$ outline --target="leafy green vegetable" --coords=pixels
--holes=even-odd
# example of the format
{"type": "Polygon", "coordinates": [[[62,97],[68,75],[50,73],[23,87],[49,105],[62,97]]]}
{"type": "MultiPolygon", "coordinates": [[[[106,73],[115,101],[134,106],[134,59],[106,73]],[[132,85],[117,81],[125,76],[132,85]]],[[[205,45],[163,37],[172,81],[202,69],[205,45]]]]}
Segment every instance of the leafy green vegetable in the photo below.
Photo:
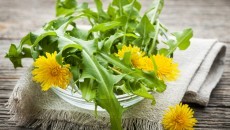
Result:
{"type": "Polygon", "coordinates": [[[121,118],[123,110],[122,106],[120,105],[113,92],[113,85],[120,81],[122,77],[113,75],[107,71],[104,67],[100,65],[94,56],[88,55],[90,54],[83,50],[82,53],[83,59],[83,63],[85,66],[85,68],[83,70],[82,78],[94,78],[97,80],[98,84],[96,96],[96,103],[103,108],[107,110],[107,112],[110,114],[111,120],[110,119],[112,127],[113,130],[117,130],[121,129],[121,118]]]}
{"type": "Polygon", "coordinates": [[[174,52],[175,51],[177,47],[181,50],[184,50],[188,48],[190,44],[190,39],[192,38],[193,34],[193,33],[192,29],[184,29],[184,30],[180,32],[175,32],[171,34],[174,36],[175,36],[176,40],[173,40],[171,39],[166,42],[167,45],[169,45],[169,50],[167,50],[166,55],[168,56],[174,52]]]}
{"type": "Polygon", "coordinates": [[[11,59],[10,60],[13,64],[15,68],[18,67],[22,67],[21,61],[22,57],[22,56],[21,52],[18,52],[16,45],[12,44],[11,45],[9,49],[9,53],[4,57],[11,59]]]}
{"type": "Polygon", "coordinates": [[[155,0],[151,9],[147,12],[147,16],[150,18],[150,22],[153,24],[159,16],[163,8],[164,4],[164,0],[155,0]]]}
{"type": "Polygon", "coordinates": [[[110,22],[102,23],[94,26],[90,31],[92,32],[96,31],[100,31],[104,32],[108,30],[112,29],[116,27],[118,27],[122,25],[122,23],[117,21],[112,21],[110,22]]]}
{"type": "Polygon", "coordinates": [[[6,56],[13,63],[14,67],[22,67],[21,58],[33,58],[35,61],[40,55],[44,55],[46,52],[50,53],[57,52],[56,61],[61,65],[69,64],[73,78],[70,85],[75,90],[80,90],[84,99],[89,102],[95,102],[95,107],[99,106],[103,108],[110,114],[111,130],[121,130],[122,114],[125,110],[115,95],[124,94],[136,95],[151,100],[153,105],[157,102],[151,93],[154,92],[161,93],[165,91],[166,87],[165,82],[158,77],[156,64],[152,55],[160,54],[171,58],[174,52],[178,47],[181,51],[187,49],[190,44],[190,40],[193,35],[192,29],[186,29],[182,31],[176,32],[170,34],[165,26],[160,22],[159,17],[164,5],[164,0],[154,0],[153,6],[143,15],[140,13],[141,5],[137,0],[113,0],[108,6],[106,12],[103,6],[102,0],[94,0],[96,11],[89,8],[87,3],[79,3],[74,0],[57,0],[56,7],[56,14],[58,17],[45,24],[42,28],[35,32],[28,33],[21,41],[19,45],[11,44],[8,52],[6,56]],[[142,70],[135,67],[132,62],[133,58],[130,51],[125,52],[123,58],[118,58],[115,54],[124,46],[131,46],[138,46],[141,51],[151,58],[154,66],[154,70],[148,71],[142,70]],[[84,28],[78,24],[78,20],[88,24],[90,28],[84,28]],[[158,44],[165,44],[167,48],[158,48],[158,44]]]}
{"type": "Polygon", "coordinates": [[[64,15],[74,13],[74,12],[76,8],[77,4],[76,0],[57,0],[56,7],[56,16],[64,15]]]}
{"type": "Polygon", "coordinates": [[[141,37],[138,40],[138,42],[139,45],[137,45],[141,47],[145,49],[144,50],[146,53],[150,43],[150,37],[154,36],[155,31],[154,27],[150,22],[147,16],[145,15],[144,15],[139,24],[137,27],[136,31],[140,34],[141,37]],[[139,42],[139,41],[143,41],[141,42],[139,42]]]}

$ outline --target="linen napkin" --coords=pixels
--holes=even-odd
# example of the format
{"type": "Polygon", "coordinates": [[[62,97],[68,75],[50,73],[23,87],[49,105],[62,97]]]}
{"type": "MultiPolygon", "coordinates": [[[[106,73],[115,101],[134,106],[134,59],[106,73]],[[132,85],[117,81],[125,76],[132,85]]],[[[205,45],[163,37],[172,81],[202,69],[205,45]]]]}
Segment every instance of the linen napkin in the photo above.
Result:
{"type": "MultiPolygon", "coordinates": [[[[165,92],[161,93],[153,93],[157,102],[155,106],[152,106],[150,100],[144,100],[124,112],[122,123],[124,130],[153,130],[162,129],[161,121],[164,111],[170,106],[177,104],[182,101],[197,103],[203,105],[207,105],[212,90],[218,82],[223,72],[224,64],[224,59],[226,50],[226,46],[223,44],[211,39],[192,39],[190,47],[185,51],[178,51],[174,54],[175,62],[179,62],[180,76],[177,81],[173,82],[167,83],[168,86],[165,92]]],[[[31,67],[18,81],[9,100],[8,105],[12,114],[12,120],[17,121],[18,125],[30,128],[35,128],[39,127],[42,129],[65,130],[71,129],[82,130],[105,130],[110,129],[109,116],[107,112],[98,112],[98,117],[95,118],[94,111],[85,110],[72,105],[61,99],[51,91],[43,92],[41,91],[40,86],[32,81],[31,67]]]]}

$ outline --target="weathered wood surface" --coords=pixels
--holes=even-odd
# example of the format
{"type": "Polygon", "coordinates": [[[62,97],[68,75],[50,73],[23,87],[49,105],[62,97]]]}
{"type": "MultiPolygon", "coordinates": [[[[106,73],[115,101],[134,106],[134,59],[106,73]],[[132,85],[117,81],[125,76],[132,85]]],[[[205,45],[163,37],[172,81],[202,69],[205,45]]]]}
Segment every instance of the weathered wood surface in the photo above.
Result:
{"type": "MultiPolygon", "coordinates": [[[[195,37],[208,38],[217,38],[221,41],[228,43],[228,48],[226,62],[225,71],[219,83],[212,93],[210,102],[208,107],[200,107],[195,105],[191,105],[195,110],[195,115],[199,122],[196,127],[198,129],[230,129],[230,35],[230,0],[165,0],[165,7],[161,16],[161,20],[172,30],[179,30],[185,27],[193,27],[195,37]]],[[[15,70],[9,60],[4,58],[4,56],[9,47],[10,43],[14,42],[18,42],[20,38],[28,32],[33,31],[40,27],[55,16],[54,11],[55,1],[53,0],[0,0],[0,130],[5,129],[21,129],[23,128],[16,127],[14,122],[7,120],[12,116],[8,114],[9,110],[4,105],[7,101],[12,90],[18,79],[26,68],[31,64],[31,60],[23,60],[25,67],[15,70]]],[[[144,10],[150,4],[149,0],[142,0],[144,10]]],[[[106,5],[109,2],[105,1],[106,5]]]]}

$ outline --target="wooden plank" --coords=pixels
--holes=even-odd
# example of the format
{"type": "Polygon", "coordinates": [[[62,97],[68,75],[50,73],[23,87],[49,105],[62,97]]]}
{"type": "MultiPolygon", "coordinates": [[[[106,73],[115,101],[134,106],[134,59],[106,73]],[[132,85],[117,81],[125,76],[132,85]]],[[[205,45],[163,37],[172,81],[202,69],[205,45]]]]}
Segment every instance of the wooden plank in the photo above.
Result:
{"type": "MultiPolygon", "coordinates": [[[[230,30],[224,28],[230,28],[230,24],[227,23],[230,19],[229,14],[226,12],[230,12],[229,4],[230,5],[229,0],[197,0],[193,1],[179,0],[174,1],[170,0],[165,0],[165,7],[163,11],[161,16],[161,20],[172,30],[179,30],[185,27],[192,27],[194,30],[194,34],[196,37],[211,38],[217,38],[223,41],[230,41],[230,37],[225,34],[230,34],[230,30]]],[[[44,0],[23,0],[23,2],[17,2],[17,0],[11,0],[7,1],[2,0],[0,4],[0,10],[1,14],[0,21],[0,37],[3,39],[18,39],[20,38],[30,31],[34,31],[42,26],[46,22],[53,18],[54,18],[54,6],[55,1],[53,0],[48,1],[44,0]],[[9,5],[12,8],[8,8],[9,5]]],[[[143,10],[147,9],[151,2],[147,1],[141,1],[143,4],[143,10]]],[[[92,6],[92,0],[85,0],[90,2],[90,6],[92,6]]],[[[108,1],[103,2],[106,6],[108,3],[108,1]]],[[[83,0],[79,0],[80,4],[83,0]]]]}
{"type": "MultiPolygon", "coordinates": [[[[191,1],[183,0],[165,0],[165,7],[161,16],[161,21],[167,25],[170,30],[180,30],[186,27],[193,27],[195,37],[210,38],[217,38],[221,41],[228,42],[228,47],[225,71],[220,81],[215,89],[213,90],[210,101],[207,107],[202,107],[195,105],[191,105],[195,111],[195,115],[199,122],[196,127],[196,129],[229,130],[230,128],[230,50],[229,52],[230,44],[230,37],[227,35],[230,34],[230,25],[229,23],[230,19],[229,15],[230,9],[230,0],[195,0],[191,1]]],[[[11,116],[8,109],[4,107],[12,91],[12,90],[18,79],[29,65],[33,62],[32,61],[24,60],[25,68],[14,69],[13,66],[8,59],[3,58],[9,47],[10,43],[14,42],[18,42],[18,40],[9,40],[12,39],[19,39],[30,31],[34,31],[43,25],[47,21],[54,18],[54,12],[55,0],[21,0],[20,2],[17,0],[0,0],[0,39],[6,39],[4,40],[0,40],[0,130],[17,129],[24,129],[19,127],[15,127],[15,122],[10,121],[8,120],[11,116]]],[[[143,4],[144,10],[146,10],[150,2],[146,0],[147,1],[141,1],[143,4]]],[[[90,6],[92,7],[92,0],[77,0],[81,3],[83,1],[90,1],[90,6]]],[[[108,4],[108,1],[103,1],[104,5],[108,4]]]]}

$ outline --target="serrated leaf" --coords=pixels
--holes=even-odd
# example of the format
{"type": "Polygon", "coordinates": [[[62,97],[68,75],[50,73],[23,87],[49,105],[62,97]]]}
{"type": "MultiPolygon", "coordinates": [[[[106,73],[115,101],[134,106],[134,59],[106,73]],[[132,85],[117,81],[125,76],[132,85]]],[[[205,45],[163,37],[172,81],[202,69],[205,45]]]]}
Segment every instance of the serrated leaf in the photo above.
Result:
{"type": "Polygon", "coordinates": [[[89,34],[88,30],[81,29],[77,28],[73,28],[72,30],[68,32],[71,36],[84,40],[87,40],[89,34]]]}
{"type": "Polygon", "coordinates": [[[85,41],[77,38],[71,37],[69,37],[69,39],[76,43],[80,45],[88,52],[92,55],[92,54],[96,52],[98,48],[98,44],[96,43],[98,43],[97,39],[85,41]]]}
{"type": "Polygon", "coordinates": [[[175,36],[177,40],[177,44],[180,50],[184,50],[188,48],[190,44],[190,39],[192,38],[193,34],[193,33],[192,29],[184,29],[184,30],[180,32],[175,32],[171,34],[175,36]]]}
{"type": "Polygon", "coordinates": [[[171,40],[171,39],[165,43],[168,44],[170,48],[169,49],[168,53],[166,55],[168,56],[172,54],[176,49],[177,47],[181,50],[184,50],[188,48],[190,44],[190,39],[192,38],[193,34],[193,33],[192,29],[188,28],[190,29],[184,29],[183,31],[177,32],[172,33],[172,35],[176,37],[176,42],[175,40],[171,40]]]}
{"type": "Polygon", "coordinates": [[[134,93],[136,95],[149,99],[154,99],[153,95],[148,92],[148,87],[147,89],[144,85],[140,84],[135,84],[135,87],[132,87],[135,89],[132,89],[132,93],[134,93]]]}
{"type": "Polygon", "coordinates": [[[45,37],[41,40],[39,41],[39,45],[43,51],[44,52],[52,53],[56,51],[58,51],[58,41],[57,43],[58,37],[54,36],[47,36],[45,37]]]}
{"type": "Polygon", "coordinates": [[[71,48],[78,50],[82,50],[82,46],[78,44],[74,43],[76,44],[68,44],[63,47],[57,55],[56,57],[56,61],[60,64],[62,65],[63,58],[62,55],[65,50],[71,48]]]}
{"type": "Polygon", "coordinates": [[[43,33],[39,36],[38,36],[34,42],[33,47],[38,45],[41,40],[48,36],[57,36],[56,32],[54,31],[48,31],[43,33]]]}
{"type": "Polygon", "coordinates": [[[58,17],[58,18],[51,21],[44,25],[43,29],[47,31],[49,31],[57,29],[67,22],[67,21],[71,19],[71,17],[58,17]]]}
{"type": "Polygon", "coordinates": [[[34,34],[30,32],[31,33],[29,33],[21,39],[20,44],[20,46],[22,46],[26,44],[28,45],[32,45],[37,37],[38,36],[34,34]]]}
{"type": "Polygon", "coordinates": [[[113,78],[114,76],[102,66],[99,63],[94,56],[90,55],[87,51],[83,50],[82,53],[84,67],[83,72],[84,75],[88,77],[94,77],[94,78],[98,83],[97,91],[96,96],[96,103],[103,108],[107,110],[107,111],[110,115],[111,118],[110,119],[112,127],[115,130],[121,129],[121,117],[123,112],[123,108],[122,107],[115,96],[113,92],[113,88],[115,83],[117,82],[117,78],[113,78]]]}
{"type": "Polygon", "coordinates": [[[122,23],[118,21],[109,21],[111,22],[102,23],[94,26],[90,31],[91,32],[95,32],[100,31],[104,32],[111,29],[118,27],[122,25],[122,23]]]}
{"type": "MultiPolygon", "coordinates": [[[[123,7],[124,15],[121,19],[122,19],[123,23],[124,23],[123,28],[125,35],[128,32],[133,32],[136,27],[136,24],[135,26],[134,24],[135,27],[132,26],[134,25],[132,24],[136,22],[134,21],[140,17],[139,12],[139,10],[134,7],[134,6],[136,2],[136,0],[133,0],[130,4],[126,5],[123,7]]],[[[126,43],[126,37],[124,34],[123,39],[123,43],[126,43]]]]}
{"type": "Polygon", "coordinates": [[[104,53],[100,53],[100,56],[106,60],[110,63],[122,70],[123,73],[126,74],[125,77],[129,77],[129,78],[131,77],[136,80],[140,80],[141,79],[150,89],[154,89],[154,88],[159,92],[163,92],[165,90],[166,86],[164,82],[158,79],[157,78],[154,73],[148,72],[149,73],[145,72],[140,71],[142,70],[133,69],[129,67],[124,64],[116,57],[112,55],[108,55],[104,53]]]}
{"type": "Polygon", "coordinates": [[[136,31],[140,34],[141,38],[140,36],[141,46],[146,49],[147,49],[148,45],[149,47],[150,42],[150,38],[153,34],[154,36],[154,27],[150,22],[147,16],[145,15],[144,15],[141,20],[141,21],[137,27],[136,31]]]}
{"type": "Polygon", "coordinates": [[[128,0],[113,0],[112,2],[112,6],[113,5],[118,7],[118,13],[119,11],[118,15],[121,16],[123,15],[123,6],[124,6],[130,3],[128,0]]]}
{"type": "Polygon", "coordinates": [[[121,84],[123,85],[117,85],[115,86],[116,90],[120,90],[125,93],[130,93],[132,92],[128,89],[127,89],[125,84],[121,84]]]}
{"type": "Polygon", "coordinates": [[[136,8],[135,8],[134,4],[135,6],[136,0],[134,0],[129,4],[124,6],[123,9],[124,13],[127,17],[128,20],[126,21],[129,21],[129,19],[134,19],[135,21],[138,17],[139,19],[139,10],[136,8]]]}
{"type": "Polygon", "coordinates": [[[146,13],[150,20],[150,23],[153,24],[159,16],[163,8],[164,4],[164,0],[155,0],[153,4],[151,9],[146,13]]]}
{"type": "Polygon", "coordinates": [[[34,42],[34,43],[31,48],[31,54],[34,60],[35,59],[39,56],[39,50],[38,52],[39,47],[38,46],[40,41],[44,39],[45,37],[50,36],[57,36],[56,32],[52,31],[48,31],[43,33],[39,36],[38,36],[34,42]]]}
{"type": "Polygon", "coordinates": [[[117,39],[123,36],[124,34],[117,32],[119,33],[116,33],[108,38],[104,43],[103,48],[102,49],[109,54],[110,54],[111,47],[116,39],[117,39]]]}
{"type": "Polygon", "coordinates": [[[94,0],[96,5],[99,16],[100,16],[107,19],[109,18],[107,14],[105,12],[103,8],[103,5],[101,0],[94,0]]]}
{"type": "Polygon", "coordinates": [[[56,5],[56,16],[65,15],[69,14],[74,13],[74,12],[76,8],[77,4],[76,0],[57,0],[56,5]]]}
{"type": "Polygon", "coordinates": [[[22,49],[22,53],[20,54],[22,54],[22,58],[32,58],[31,51],[31,49],[27,47],[23,47],[22,49]]]}
{"type": "Polygon", "coordinates": [[[12,44],[11,45],[8,52],[5,57],[9,58],[12,63],[13,63],[14,67],[14,68],[21,67],[22,67],[21,60],[22,57],[21,56],[17,49],[16,45],[12,44]]]}

